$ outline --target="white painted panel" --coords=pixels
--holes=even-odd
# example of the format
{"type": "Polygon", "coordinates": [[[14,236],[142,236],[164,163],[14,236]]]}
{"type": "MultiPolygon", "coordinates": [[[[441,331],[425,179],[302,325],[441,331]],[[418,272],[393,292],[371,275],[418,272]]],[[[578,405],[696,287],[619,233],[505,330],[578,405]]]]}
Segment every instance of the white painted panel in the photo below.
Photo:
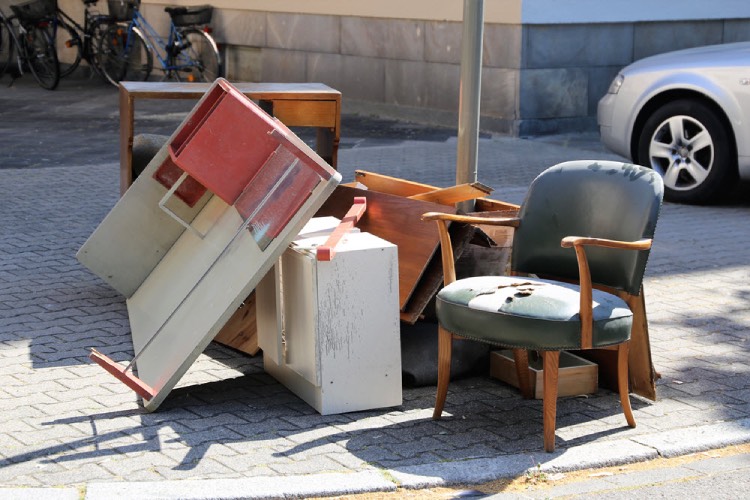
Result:
{"type": "MultiPolygon", "coordinates": [[[[158,202],[168,190],[151,177],[168,155],[168,148],[163,146],[144,171],[113,208],[75,255],[80,262],[126,297],[130,297],[138,288],[184,231],[183,227],[158,207],[158,202]]],[[[208,193],[192,208],[177,199],[170,200],[169,208],[185,220],[191,221],[213,195],[208,193]]]]}
{"type": "MultiPolygon", "coordinates": [[[[323,415],[400,405],[402,401],[399,316],[398,305],[398,263],[396,246],[368,233],[349,233],[338,245],[332,262],[320,262],[315,259],[314,249],[325,241],[325,236],[294,240],[294,245],[283,255],[282,276],[286,346],[286,358],[279,359],[264,350],[264,366],[267,371],[323,415]]],[[[274,311],[258,308],[259,330],[268,325],[272,328],[274,311]]],[[[259,302],[270,290],[257,289],[259,302]]],[[[269,333],[259,331],[259,336],[264,337],[269,333]]]]}
{"type": "MultiPolygon", "coordinates": [[[[232,242],[243,222],[241,217],[233,207],[229,207],[219,197],[214,197],[196,219],[195,225],[205,230],[213,224],[203,240],[186,230],[166,255],[127,303],[135,353],[139,355],[148,341],[170,320],[175,321],[175,312],[194,299],[206,280],[211,280],[211,275],[221,271],[220,264],[241,250],[242,258],[226,285],[217,288],[205,304],[197,303],[193,321],[177,342],[165,344],[155,341],[138,359],[137,364],[139,377],[158,391],[166,381],[162,379],[165,364],[169,366],[171,357],[183,357],[185,349],[191,350],[196,336],[203,336],[216,320],[207,311],[217,302],[231,301],[238,291],[232,289],[239,274],[241,289],[250,275],[257,270],[258,264],[248,266],[247,262],[262,262],[262,253],[248,232],[241,230],[236,241],[232,242]],[[221,296],[228,292],[232,295],[226,299],[221,296]],[[250,274],[241,275],[244,267],[250,274]]],[[[169,339],[169,333],[164,331],[158,333],[160,339],[169,339]]]]}
{"type": "Polygon", "coordinates": [[[318,333],[324,413],[337,413],[364,409],[375,403],[382,407],[401,405],[401,373],[397,251],[395,246],[369,233],[349,234],[342,243],[334,259],[329,262],[317,262],[318,273],[318,333]]]}
{"type": "Polygon", "coordinates": [[[282,340],[282,328],[280,302],[280,281],[279,266],[275,265],[261,280],[255,290],[256,300],[256,322],[258,345],[263,351],[263,357],[271,359],[277,364],[281,364],[283,351],[282,340]]]}
{"type": "Polygon", "coordinates": [[[320,386],[320,376],[316,346],[318,342],[316,330],[318,312],[315,292],[318,288],[315,273],[314,260],[308,255],[293,250],[289,250],[283,253],[281,270],[283,289],[283,310],[286,347],[284,361],[286,365],[312,384],[316,386],[320,386]]]}

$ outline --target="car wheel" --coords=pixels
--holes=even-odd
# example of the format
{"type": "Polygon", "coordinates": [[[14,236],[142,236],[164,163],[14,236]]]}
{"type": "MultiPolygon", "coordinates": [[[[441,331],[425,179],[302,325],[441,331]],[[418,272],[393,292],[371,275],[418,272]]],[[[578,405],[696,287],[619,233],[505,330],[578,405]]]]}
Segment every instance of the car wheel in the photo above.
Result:
{"type": "Polygon", "coordinates": [[[729,187],[729,183],[736,177],[736,156],[729,137],[731,132],[708,105],[696,100],[678,100],[669,103],[656,110],[646,121],[639,137],[637,162],[658,172],[664,180],[665,198],[671,201],[691,203],[707,203],[716,200],[729,187]]]}

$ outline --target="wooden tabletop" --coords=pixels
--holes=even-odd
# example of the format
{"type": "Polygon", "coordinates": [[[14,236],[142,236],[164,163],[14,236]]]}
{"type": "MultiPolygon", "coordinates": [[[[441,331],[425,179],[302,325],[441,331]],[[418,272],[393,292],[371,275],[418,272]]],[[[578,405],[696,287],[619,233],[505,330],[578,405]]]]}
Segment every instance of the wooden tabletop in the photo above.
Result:
{"type": "MultiPolygon", "coordinates": [[[[233,82],[234,86],[241,92],[245,94],[252,94],[255,99],[298,99],[303,98],[313,100],[328,100],[332,98],[340,98],[341,92],[321,83],[269,83],[233,82]]],[[[156,82],[144,82],[127,81],[119,83],[130,96],[144,98],[157,98],[165,99],[173,98],[200,97],[211,87],[211,83],[156,82]]]]}

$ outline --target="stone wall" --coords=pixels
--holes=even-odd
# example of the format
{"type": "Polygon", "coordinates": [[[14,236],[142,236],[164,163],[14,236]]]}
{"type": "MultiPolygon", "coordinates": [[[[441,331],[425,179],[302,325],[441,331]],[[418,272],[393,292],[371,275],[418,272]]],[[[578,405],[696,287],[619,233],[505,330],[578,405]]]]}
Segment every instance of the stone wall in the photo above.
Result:
{"type": "Polygon", "coordinates": [[[622,67],[636,60],[659,53],[698,46],[750,40],[750,20],[708,20],[704,21],[671,21],[578,25],[524,25],[524,47],[521,67],[518,131],[519,135],[555,133],[565,130],[594,129],[598,100],[604,95],[612,79],[622,67]]]}
{"type": "MultiPolygon", "coordinates": [[[[462,23],[454,21],[413,20],[366,17],[266,12],[223,8],[215,10],[213,24],[215,37],[222,44],[228,78],[235,81],[296,82],[312,81],[324,83],[342,92],[344,112],[363,112],[454,126],[457,121],[462,23]]],[[[657,53],[700,45],[750,40],[750,20],[715,20],[569,24],[511,24],[485,23],[484,37],[481,128],[485,130],[515,135],[533,135],[595,129],[596,104],[619,69],[634,60],[657,53]]],[[[167,25],[162,4],[143,5],[143,12],[152,23],[167,25]]]]}

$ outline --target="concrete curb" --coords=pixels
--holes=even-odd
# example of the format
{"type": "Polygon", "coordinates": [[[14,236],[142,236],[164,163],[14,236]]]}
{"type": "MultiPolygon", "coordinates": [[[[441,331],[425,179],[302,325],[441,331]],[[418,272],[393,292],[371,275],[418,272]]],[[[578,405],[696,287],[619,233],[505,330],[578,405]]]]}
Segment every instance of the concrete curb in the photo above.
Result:
{"type": "Polygon", "coordinates": [[[750,442],[750,418],[717,424],[706,425],[647,435],[633,438],[634,441],[653,448],[658,451],[660,456],[667,458],[718,448],[750,442]]]}
{"type": "Polygon", "coordinates": [[[300,498],[315,496],[329,496],[379,491],[394,491],[397,486],[375,470],[357,473],[337,473],[282,477],[261,477],[241,479],[199,480],[152,482],[93,483],[87,486],[85,500],[107,500],[204,499],[226,500],[237,499],[300,498]]]}
{"type": "MultiPolygon", "coordinates": [[[[559,450],[551,454],[518,454],[420,465],[393,470],[285,476],[274,476],[237,479],[160,481],[144,482],[91,482],[85,486],[85,500],[157,500],[227,500],[331,496],[372,492],[393,492],[399,487],[412,489],[482,483],[500,479],[519,477],[527,471],[562,472],[606,467],[651,460],[661,457],[669,458],[697,452],[750,442],[750,418],[730,422],[680,429],[620,440],[583,445],[559,450]]],[[[77,488],[1,488],[0,497],[10,500],[71,500],[81,498],[77,488]]]]}

